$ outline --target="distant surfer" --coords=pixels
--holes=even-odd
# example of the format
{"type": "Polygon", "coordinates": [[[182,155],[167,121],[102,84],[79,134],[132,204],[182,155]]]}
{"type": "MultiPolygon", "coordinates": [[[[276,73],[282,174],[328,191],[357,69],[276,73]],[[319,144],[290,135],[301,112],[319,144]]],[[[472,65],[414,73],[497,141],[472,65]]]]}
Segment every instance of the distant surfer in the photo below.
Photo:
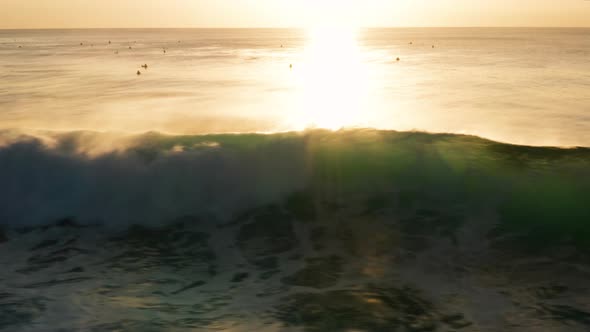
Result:
{"type": "Polygon", "coordinates": [[[148,66],[149,65],[145,64],[141,66],[143,68],[147,70],[148,66]]]}
{"type": "Polygon", "coordinates": [[[138,69],[137,74],[137,75],[141,75],[141,73],[138,69]]]}
{"type": "Polygon", "coordinates": [[[293,66],[291,63],[289,66],[292,71],[293,66]]]}
{"type": "Polygon", "coordinates": [[[399,56],[398,58],[397,56],[396,61],[398,61],[399,63],[400,59],[399,56]]]}

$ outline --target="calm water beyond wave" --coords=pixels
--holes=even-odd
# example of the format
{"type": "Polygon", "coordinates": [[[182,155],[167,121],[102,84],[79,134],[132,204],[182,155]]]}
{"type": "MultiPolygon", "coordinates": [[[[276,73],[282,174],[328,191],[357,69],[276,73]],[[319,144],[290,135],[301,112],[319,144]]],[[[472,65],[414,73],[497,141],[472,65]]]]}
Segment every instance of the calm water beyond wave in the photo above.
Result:
{"type": "Polygon", "coordinates": [[[3,83],[0,93],[0,123],[2,127],[65,130],[79,129],[145,132],[155,130],[173,133],[260,132],[296,130],[309,126],[334,128],[351,126],[401,130],[418,130],[471,134],[505,142],[529,145],[590,146],[590,29],[383,29],[352,31],[254,30],[208,30],[64,30],[0,31],[0,78],[3,83]],[[139,66],[148,64],[147,71],[139,66]]]}

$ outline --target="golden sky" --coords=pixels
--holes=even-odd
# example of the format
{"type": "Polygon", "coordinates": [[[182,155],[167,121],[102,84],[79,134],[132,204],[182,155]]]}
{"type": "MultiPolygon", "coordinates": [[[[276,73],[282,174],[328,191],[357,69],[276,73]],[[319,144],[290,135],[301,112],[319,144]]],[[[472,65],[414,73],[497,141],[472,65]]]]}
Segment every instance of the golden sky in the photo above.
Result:
{"type": "Polygon", "coordinates": [[[590,0],[585,0],[0,0],[0,28],[92,28],[139,27],[305,27],[317,25],[341,25],[371,27],[420,26],[565,26],[570,27],[581,26],[590,27],[590,0]]]}

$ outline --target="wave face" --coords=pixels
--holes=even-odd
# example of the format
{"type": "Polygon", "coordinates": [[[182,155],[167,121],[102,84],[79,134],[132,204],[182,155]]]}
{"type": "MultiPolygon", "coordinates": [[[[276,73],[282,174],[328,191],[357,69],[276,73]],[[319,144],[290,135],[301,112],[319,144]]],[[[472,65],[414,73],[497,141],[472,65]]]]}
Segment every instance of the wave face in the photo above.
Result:
{"type": "Polygon", "coordinates": [[[156,134],[150,134],[133,138],[127,143],[113,142],[113,151],[104,150],[98,155],[90,156],[95,150],[94,142],[101,141],[100,134],[74,133],[51,137],[51,148],[38,139],[18,140],[0,150],[0,181],[5,184],[0,191],[0,218],[3,224],[22,226],[34,225],[65,217],[73,217],[84,223],[104,223],[113,226],[164,222],[179,216],[211,214],[224,215],[238,209],[267,202],[299,188],[306,183],[304,176],[303,141],[292,138],[267,140],[260,136],[226,137],[223,147],[211,137],[168,137],[156,134]]]}
{"type": "Polygon", "coordinates": [[[118,330],[133,331],[235,330],[374,331],[457,331],[586,331],[590,325],[590,289],[586,286],[590,271],[590,148],[564,149],[507,145],[471,136],[366,130],[333,131],[314,130],[301,133],[171,136],[155,133],[124,137],[88,132],[25,134],[4,131],[0,136],[0,265],[0,331],[118,330]]]}

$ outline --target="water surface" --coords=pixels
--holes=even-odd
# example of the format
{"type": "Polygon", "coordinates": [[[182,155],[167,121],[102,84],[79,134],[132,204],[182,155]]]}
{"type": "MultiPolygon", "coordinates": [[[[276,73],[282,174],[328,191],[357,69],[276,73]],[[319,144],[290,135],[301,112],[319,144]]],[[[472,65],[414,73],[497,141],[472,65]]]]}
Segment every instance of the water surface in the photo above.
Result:
{"type": "Polygon", "coordinates": [[[384,129],[466,133],[507,142],[530,145],[590,146],[590,29],[491,29],[376,29],[355,31],[335,30],[318,31],[261,29],[125,30],[0,30],[0,125],[5,128],[37,128],[59,130],[81,129],[143,132],[154,130],[173,133],[250,132],[297,130],[307,127],[337,128],[354,126],[384,129]]]}

